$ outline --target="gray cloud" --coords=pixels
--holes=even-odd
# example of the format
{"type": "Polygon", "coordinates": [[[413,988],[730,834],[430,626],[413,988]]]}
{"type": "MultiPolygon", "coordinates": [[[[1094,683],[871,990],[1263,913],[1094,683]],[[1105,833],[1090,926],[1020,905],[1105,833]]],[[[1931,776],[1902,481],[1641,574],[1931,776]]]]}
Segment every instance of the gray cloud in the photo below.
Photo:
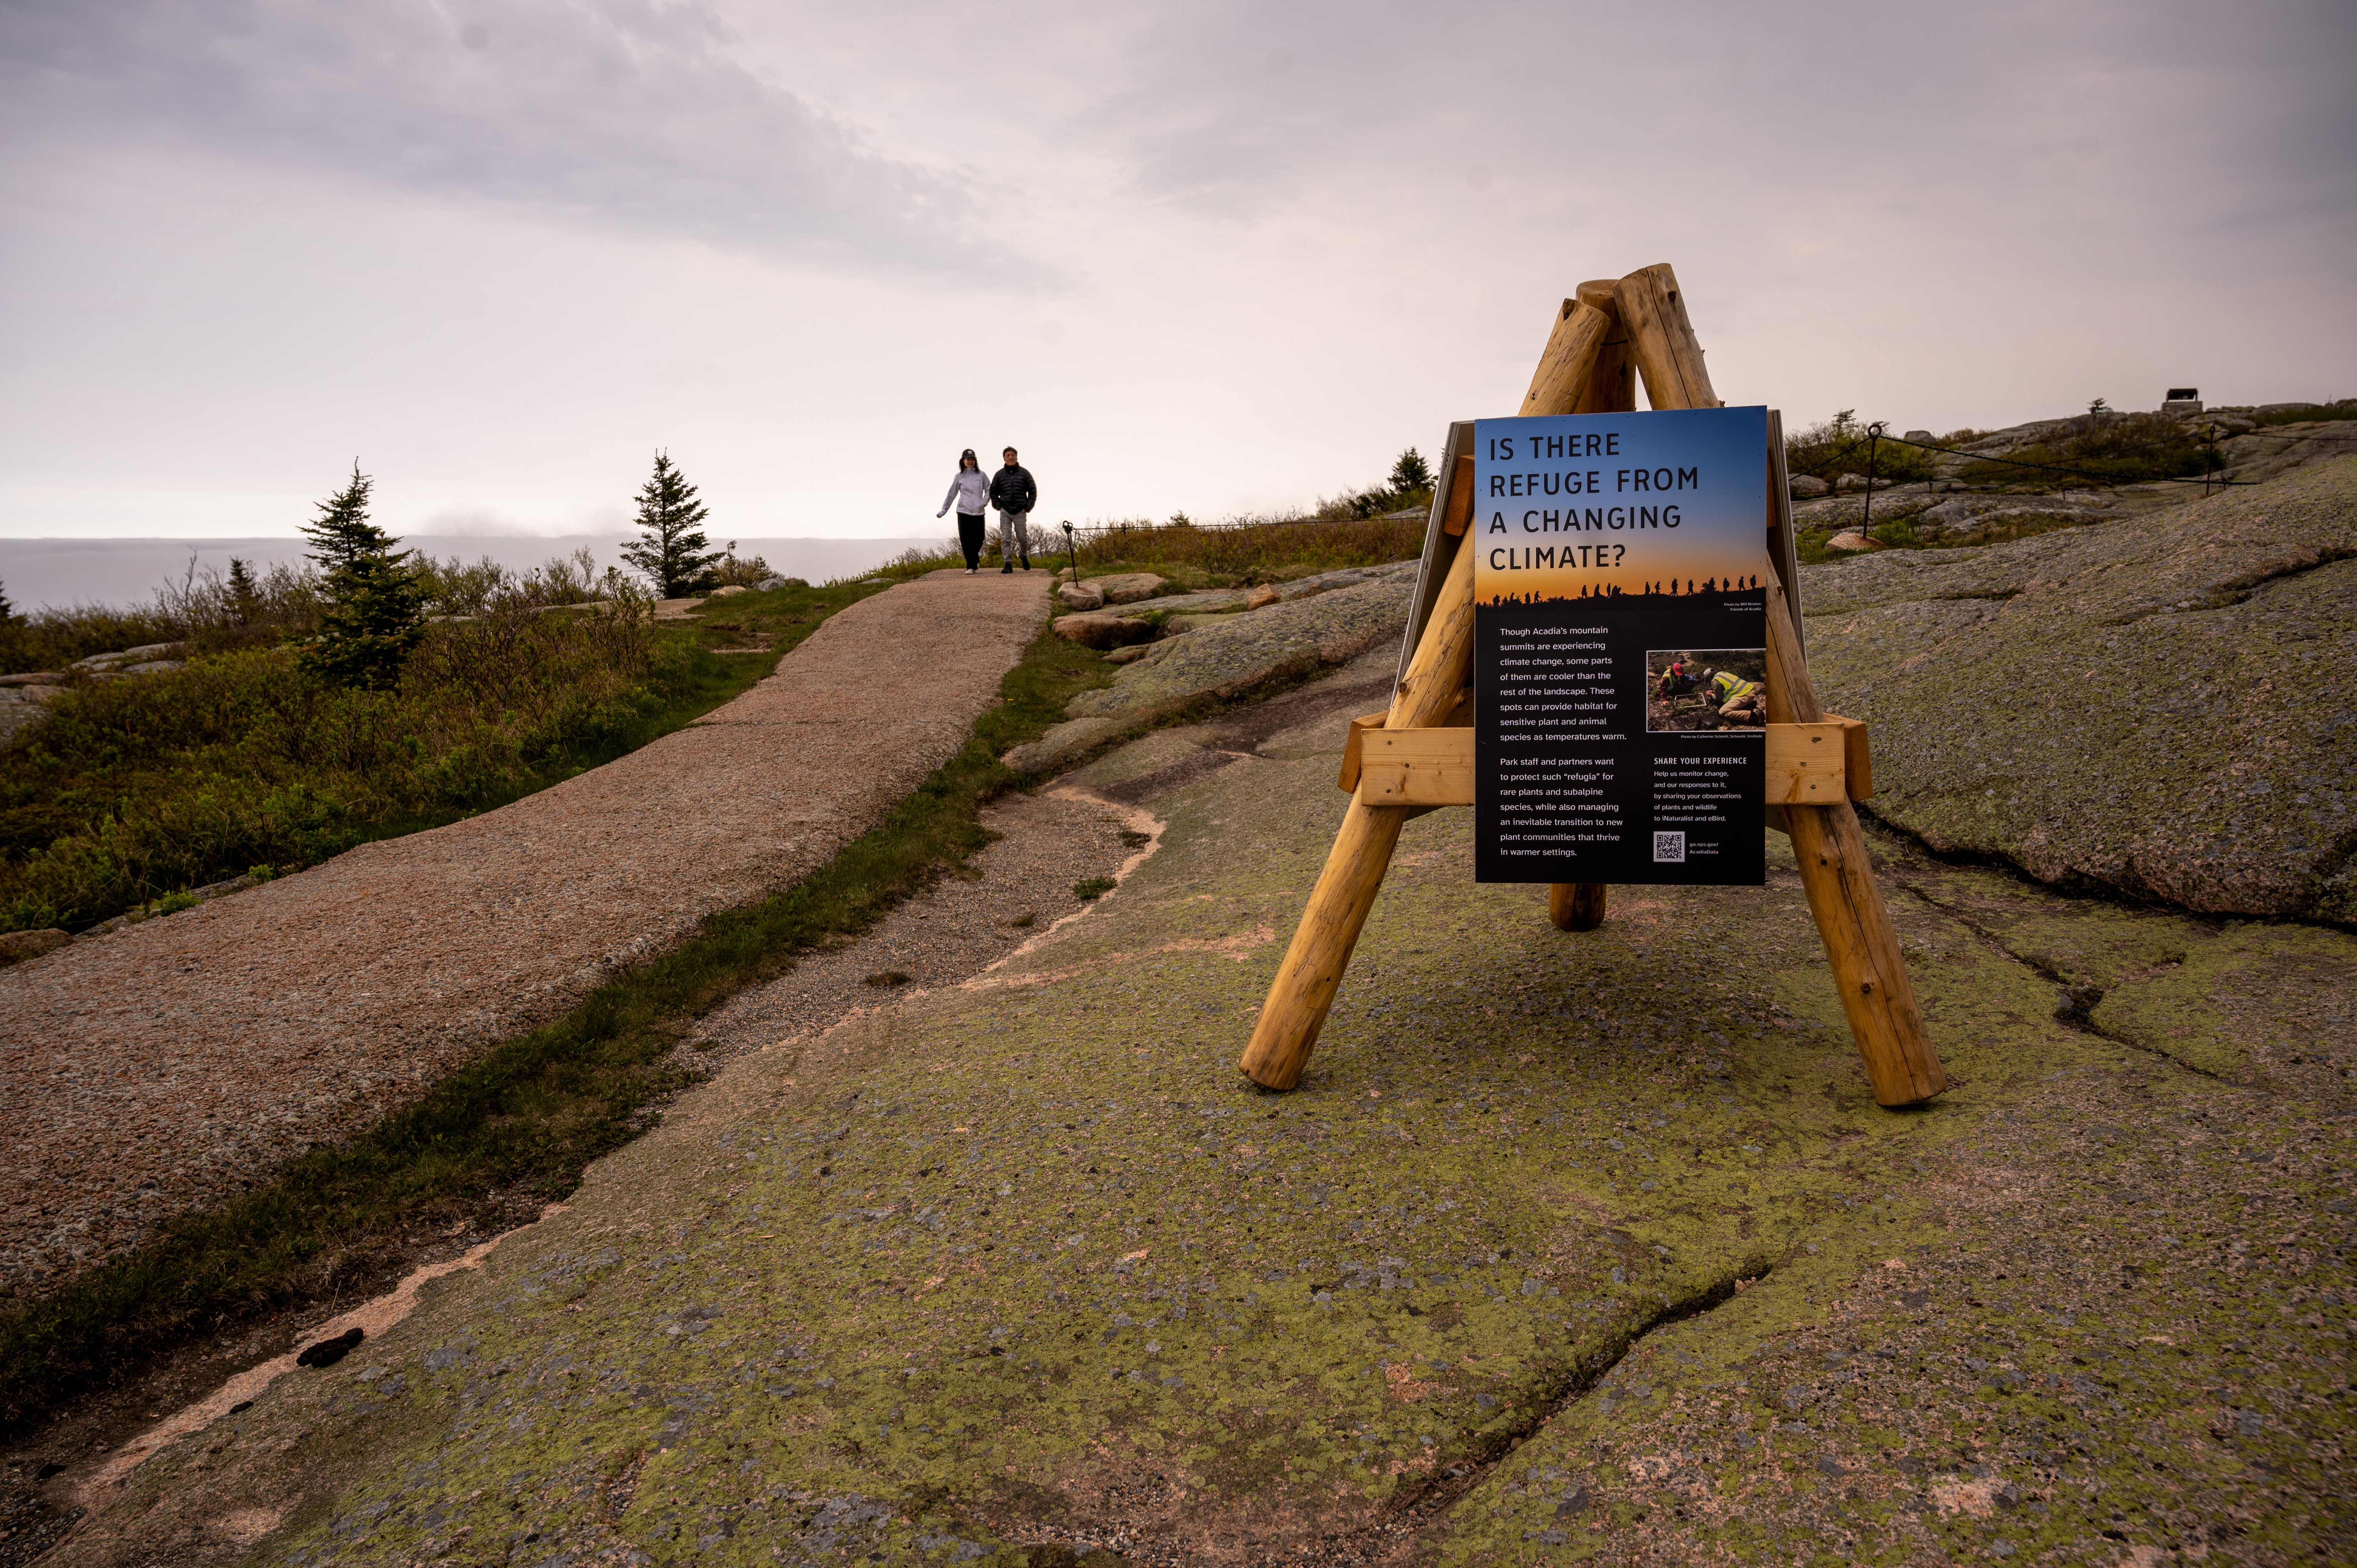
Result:
{"type": "Polygon", "coordinates": [[[1404,0],[1274,8],[1240,0],[1204,0],[1183,9],[1148,12],[1118,56],[1087,81],[1068,124],[1120,157],[1130,194],[1223,217],[1252,219],[1343,181],[1394,184],[1399,205],[1368,214],[1371,225],[1395,221],[1463,188],[1475,163],[1497,172],[1502,195],[1517,172],[1571,202],[1615,191],[1657,227],[1678,200],[1732,199],[1750,208],[1832,199],[1868,210],[1900,188],[1952,194],[1949,218],[1995,218],[2050,201],[2077,211],[2093,189],[2116,208],[2133,200],[2140,231],[2201,230],[2210,218],[2323,216],[2357,191],[2357,95],[2345,91],[2348,60],[2357,57],[2357,10],[2319,0],[2222,7],[2198,0],[2102,0],[2060,8],[2044,0],[1997,0],[1967,9],[1815,3],[1766,9],[1708,1],[1670,9],[1509,1],[1440,10],[1404,0]]]}
{"type": "Polygon", "coordinates": [[[987,239],[986,209],[973,172],[886,154],[852,126],[738,62],[730,29],[707,5],[625,0],[474,0],[275,4],[269,0],[129,0],[125,3],[0,5],[0,91],[16,101],[16,141],[37,134],[94,139],[163,135],[238,157],[371,179],[416,191],[481,199],[563,220],[706,241],[825,264],[1013,275],[1039,270],[987,239]]]}

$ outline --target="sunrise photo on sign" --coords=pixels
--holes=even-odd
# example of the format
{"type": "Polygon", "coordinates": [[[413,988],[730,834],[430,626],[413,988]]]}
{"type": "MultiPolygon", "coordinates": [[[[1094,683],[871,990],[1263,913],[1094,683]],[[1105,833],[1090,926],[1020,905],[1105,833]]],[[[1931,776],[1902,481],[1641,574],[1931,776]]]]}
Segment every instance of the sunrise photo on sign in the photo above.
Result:
{"type": "Polygon", "coordinates": [[[1469,536],[1477,543],[1476,603],[1484,606],[1529,605],[1631,596],[1679,597],[1758,590],[1765,578],[1765,409],[1756,407],[1486,420],[1476,424],[1476,494],[1469,536]]]}

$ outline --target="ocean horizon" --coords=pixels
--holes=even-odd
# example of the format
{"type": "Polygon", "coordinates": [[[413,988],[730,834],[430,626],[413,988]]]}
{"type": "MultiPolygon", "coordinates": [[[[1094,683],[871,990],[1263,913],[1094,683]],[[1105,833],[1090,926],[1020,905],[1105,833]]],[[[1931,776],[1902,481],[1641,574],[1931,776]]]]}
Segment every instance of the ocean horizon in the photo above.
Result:
{"type": "MultiPolygon", "coordinates": [[[[297,535],[235,538],[0,538],[0,589],[18,613],[85,605],[127,607],[147,603],[167,583],[177,583],[188,570],[226,572],[233,556],[259,568],[303,560],[307,542],[297,535]]],[[[864,539],[738,537],[735,542],[739,557],[759,555],[777,573],[817,583],[863,575],[912,547],[950,549],[951,531],[946,527],[938,534],[864,539]]],[[[523,571],[587,547],[599,565],[625,566],[620,554],[624,540],[618,532],[559,535],[412,534],[402,536],[402,546],[440,558],[474,562],[487,556],[511,570],[523,571]]],[[[714,548],[728,543],[726,537],[713,534],[714,548]]]]}

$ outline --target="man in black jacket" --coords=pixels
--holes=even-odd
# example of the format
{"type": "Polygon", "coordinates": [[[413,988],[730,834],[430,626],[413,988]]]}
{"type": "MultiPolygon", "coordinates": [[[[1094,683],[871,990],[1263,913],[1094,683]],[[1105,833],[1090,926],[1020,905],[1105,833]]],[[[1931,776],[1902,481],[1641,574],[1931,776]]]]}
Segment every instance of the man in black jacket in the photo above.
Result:
{"type": "Polygon", "coordinates": [[[990,502],[1000,513],[999,541],[1004,573],[1012,573],[1018,553],[1024,570],[1028,571],[1028,515],[1037,502],[1037,489],[1031,473],[1018,464],[1017,449],[1010,446],[1004,449],[1004,466],[992,477],[989,489],[990,502]]]}

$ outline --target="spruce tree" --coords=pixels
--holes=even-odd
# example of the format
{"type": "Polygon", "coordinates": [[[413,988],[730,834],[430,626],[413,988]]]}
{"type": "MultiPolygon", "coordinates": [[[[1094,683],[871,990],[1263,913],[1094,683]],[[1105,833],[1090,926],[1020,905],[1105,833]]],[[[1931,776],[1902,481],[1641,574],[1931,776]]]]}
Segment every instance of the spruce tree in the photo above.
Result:
{"type": "Polygon", "coordinates": [[[247,563],[240,558],[231,557],[226,584],[232,623],[240,628],[252,625],[259,614],[260,603],[258,585],[247,563]]]}
{"type": "Polygon", "coordinates": [[[323,568],[328,606],[321,615],[319,635],[304,651],[302,664],[339,685],[381,689],[392,686],[424,631],[424,589],[409,562],[411,552],[393,549],[400,542],[369,521],[368,507],[373,480],[360,472],[356,461],[351,482],[319,506],[319,516],[302,529],[314,543],[308,554],[323,568]]]}
{"type": "Polygon", "coordinates": [[[368,557],[388,555],[397,540],[368,521],[373,478],[361,474],[356,458],[352,478],[347,486],[318,505],[319,516],[301,528],[313,543],[307,553],[328,576],[368,557]]]}
{"type": "Polygon", "coordinates": [[[697,500],[697,492],[663,452],[657,451],[652,476],[639,494],[637,521],[642,538],[624,544],[621,553],[626,561],[651,580],[662,598],[677,598],[707,580],[722,552],[710,551],[708,539],[699,527],[708,517],[707,510],[697,500]]]}
{"type": "Polygon", "coordinates": [[[1411,446],[1400,454],[1390,475],[1390,484],[1396,496],[1404,499],[1412,492],[1429,489],[1435,481],[1426,461],[1415,447],[1411,446]]]}

